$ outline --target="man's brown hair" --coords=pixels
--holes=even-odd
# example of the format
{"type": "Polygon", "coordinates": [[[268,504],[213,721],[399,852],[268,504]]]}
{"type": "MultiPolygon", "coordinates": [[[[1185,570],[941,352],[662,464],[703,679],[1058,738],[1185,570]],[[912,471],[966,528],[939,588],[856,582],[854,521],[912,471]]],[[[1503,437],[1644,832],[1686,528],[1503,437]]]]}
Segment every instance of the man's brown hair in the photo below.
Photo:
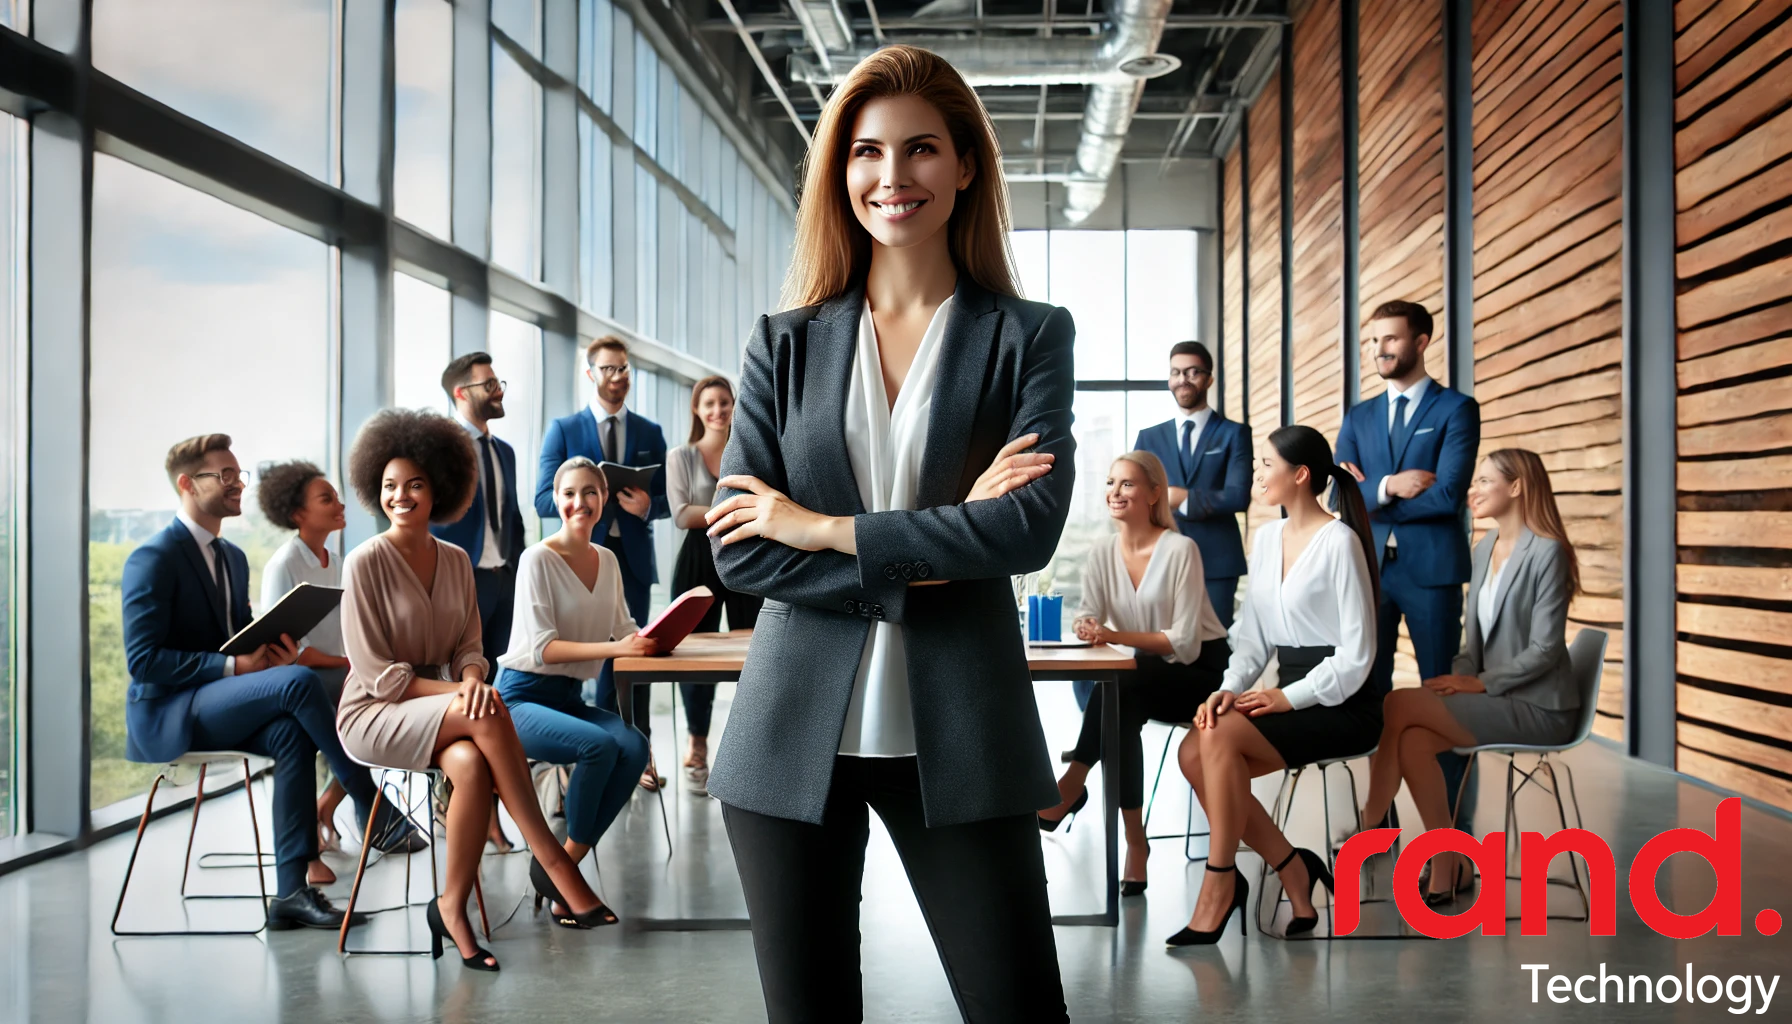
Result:
{"type": "Polygon", "coordinates": [[[1401,300],[1395,300],[1381,304],[1371,313],[1370,320],[1397,318],[1404,318],[1415,339],[1421,335],[1429,337],[1433,335],[1433,317],[1423,305],[1401,300]]]}
{"type": "Polygon", "coordinates": [[[213,433],[192,437],[179,442],[170,448],[165,461],[165,468],[170,482],[178,491],[177,478],[183,474],[191,474],[202,466],[207,455],[215,451],[228,450],[233,446],[231,436],[221,433],[213,433]]]}
{"type": "Polygon", "coordinates": [[[597,352],[606,349],[613,349],[622,353],[625,358],[630,354],[625,340],[613,335],[604,335],[596,338],[588,344],[585,354],[586,363],[588,367],[593,365],[597,352]]]}

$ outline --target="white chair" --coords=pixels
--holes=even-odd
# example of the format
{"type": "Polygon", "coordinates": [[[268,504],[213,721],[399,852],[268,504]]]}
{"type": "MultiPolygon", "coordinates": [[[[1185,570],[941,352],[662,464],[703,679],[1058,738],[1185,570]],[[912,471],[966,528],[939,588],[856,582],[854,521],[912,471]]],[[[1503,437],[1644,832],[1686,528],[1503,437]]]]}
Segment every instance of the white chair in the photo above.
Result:
{"type": "MultiPolygon", "coordinates": [[[[1325,842],[1325,855],[1329,869],[1336,874],[1336,859],[1331,840],[1333,832],[1330,820],[1330,769],[1339,765],[1349,785],[1349,797],[1357,832],[1362,830],[1361,809],[1354,777],[1347,762],[1375,756],[1378,746],[1359,753],[1286,768],[1269,816],[1285,835],[1292,815],[1294,798],[1301,777],[1308,769],[1317,769],[1320,775],[1325,842]]],[[[1270,867],[1266,859],[1260,869],[1258,900],[1259,930],[1268,933],[1262,926],[1262,900],[1270,867]]],[[[1380,900],[1366,898],[1361,902],[1380,902],[1380,900]]],[[[1285,895],[1278,895],[1278,907],[1285,895]]],[[[1326,938],[1333,938],[1329,929],[1326,938]]],[[[1334,909],[1328,905],[1328,914],[1334,909]]]]}
{"type": "Polygon", "coordinates": [[[170,761],[159,770],[147,796],[111,921],[111,932],[118,936],[256,935],[266,927],[266,886],[262,870],[271,855],[263,854],[253,800],[253,777],[250,772],[249,753],[238,751],[190,751],[170,761]],[[253,899],[258,901],[258,923],[254,928],[210,930],[120,930],[118,922],[160,783],[169,777],[170,770],[178,766],[198,766],[199,772],[183,863],[180,891],[182,900],[208,900],[253,899]],[[207,767],[213,764],[228,764],[241,763],[244,774],[244,786],[255,849],[253,853],[217,853],[201,855],[201,867],[255,867],[259,892],[238,894],[188,894],[186,890],[192,859],[192,849],[203,799],[207,767]],[[205,865],[205,858],[214,856],[254,857],[249,865],[205,865]]]}
{"type": "MultiPolygon", "coordinates": [[[[431,949],[398,949],[348,948],[347,940],[374,839],[381,803],[387,800],[386,776],[395,772],[403,776],[402,788],[390,802],[424,835],[433,836],[433,810],[431,806],[438,776],[445,774],[437,766],[417,770],[381,765],[361,760],[350,754],[350,758],[372,770],[382,773],[368,817],[349,898],[338,937],[338,953],[344,955],[430,955],[431,949]],[[424,777],[423,797],[420,802],[411,796],[417,776],[424,777]]],[[[405,909],[429,904],[440,892],[440,882],[433,842],[423,850],[429,857],[432,884],[429,897],[421,901],[411,901],[411,854],[405,854],[404,899],[394,907],[381,909],[405,909]]],[[[473,889],[485,938],[489,941],[491,934],[480,878],[476,873],[473,889]]]]}
{"type": "MultiPolygon", "coordinates": [[[[1478,754],[1504,755],[1508,758],[1504,828],[1508,843],[1508,864],[1516,860],[1519,834],[1516,830],[1516,794],[1533,784],[1554,796],[1560,829],[1569,828],[1557,773],[1558,766],[1567,776],[1569,798],[1575,812],[1575,828],[1584,827],[1570,765],[1551,756],[1563,753],[1583,743],[1590,734],[1596,714],[1608,637],[1604,631],[1582,628],[1568,648],[1572,672],[1581,699],[1580,721],[1574,738],[1561,745],[1489,744],[1454,748],[1454,752],[1471,759],[1456,797],[1458,808],[1478,754]],[[1529,770],[1516,768],[1516,757],[1522,754],[1534,755],[1538,760],[1529,770]],[[1547,771],[1547,785],[1540,777],[1547,771]],[[1515,777],[1522,777],[1515,787],[1515,777]]],[[[1591,907],[1576,857],[1569,855],[1572,881],[1550,878],[1548,884],[1574,888],[1580,896],[1584,911],[1579,915],[1547,915],[1551,920],[1588,921],[1591,907]]],[[[1507,881],[1517,880],[1517,876],[1507,875],[1507,881]]]]}

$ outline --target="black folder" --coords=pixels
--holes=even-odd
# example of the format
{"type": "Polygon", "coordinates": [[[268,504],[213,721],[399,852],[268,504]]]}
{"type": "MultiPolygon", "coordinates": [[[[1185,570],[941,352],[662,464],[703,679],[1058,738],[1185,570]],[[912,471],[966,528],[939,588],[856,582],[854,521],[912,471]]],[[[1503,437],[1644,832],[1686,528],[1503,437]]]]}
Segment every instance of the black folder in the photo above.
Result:
{"type": "Polygon", "coordinates": [[[632,467],[609,461],[603,461],[600,467],[605,477],[609,493],[613,496],[625,488],[635,488],[651,494],[651,483],[654,476],[661,467],[657,464],[640,467],[632,467]]]}
{"type": "Polygon", "coordinates": [[[222,654],[238,656],[251,654],[265,644],[278,644],[283,633],[296,642],[315,628],[341,602],[343,589],[300,583],[287,593],[273,606],[229,639],[219,650],[222,654]]]}

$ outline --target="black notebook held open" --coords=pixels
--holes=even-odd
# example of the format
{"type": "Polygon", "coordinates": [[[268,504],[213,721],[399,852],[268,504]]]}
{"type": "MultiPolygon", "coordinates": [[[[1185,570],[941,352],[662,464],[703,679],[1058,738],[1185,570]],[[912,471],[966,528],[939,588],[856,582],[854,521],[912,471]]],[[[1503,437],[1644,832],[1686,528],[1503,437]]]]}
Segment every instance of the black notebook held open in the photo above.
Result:
{"type": "Polygon", "coordinates": [[[623,489],[632,487],[651,493],[651,483],[654,476],[660,468],[659,464],[637,467],[632,467],[609,461],[603,461],[600,467],[604,475],[609,493],[613,496],[623,489]]]}
{"type": "Polygon", "coordinates": [[[343,589],[299,583],[269,609],[230,638],[219,650],[226,655],[239,656],[251,654],[265,644],[278,643],[282,634],[289,636],[296,642],[315,628],[341,602],[343,589]]]}

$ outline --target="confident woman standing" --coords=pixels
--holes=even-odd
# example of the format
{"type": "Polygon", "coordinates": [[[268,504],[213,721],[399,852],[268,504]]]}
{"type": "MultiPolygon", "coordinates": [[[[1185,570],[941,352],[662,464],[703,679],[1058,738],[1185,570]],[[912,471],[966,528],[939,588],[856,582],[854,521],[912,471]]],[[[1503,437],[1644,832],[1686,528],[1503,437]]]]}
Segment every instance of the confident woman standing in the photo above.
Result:
{"type": "MultiPolygon", "coordinates": [[[[692,426],[689,443],[668,452],[666,471],[668,501],[675,527],[686,531],[674,568],[672,590],[675,596],[698,586],[707,586],[717,598],[693,632],[718,632],[725,608],[730,629],[753,629],[764,599],[728,589],[718,577],[704,518],[713,502],[722,456],[731,431],[735,402],[733,390],[726,378],[711,375],[696,382],[692,392],[692,426]]],[[[679,688],[685,704],[689,737],[685,768],[687,787],[696,794],[706,793],[709,772],[708,739],[715,691],[712,684],[680,683],[679,688]]]]}
{"type": "Polygon", "coordinates": [[[1063,310],[1017,299],[999,151],[988,113],[951,65],[927,51],[892,45],[861,61],[829,99],[808,155],[785,311],[758,321],[745,354],[740,399],[710,522],[719,574],[729,588],[766,597],[708,787],[721,802],[745,890],[770,1020],[861,1019],[859,902],[870,809],[890,832],[927,919],[963,1017],[974,1022],[1066,1020],[1035,813],[1058,802],[1008,577],[1041,568],[1053,553],[1066,516],[1072,482],[1073,323],[1063,310]]]}
{"type": "Polygon", "coordinates": [[[1236,909],[1243,929],[1248,887],[1233,862],[1241,839],[1277,871],[1294,910],[1287,934],[1310,932],[1318,922],[1311,895],[1318,884],[1332,885],[1325,861],[1310,851],[1293,848],[1250,789],[1251,778],[1316,761],[1364,753],[1374,747],[1381,725],[1380,700],[1365,684],[1375,655],[1375,619],[1378,596],[1368,516],[1353,476],[1333,462],[1331,447],[1314,428],[1291,424],[1269,434],[1269,449],[1259,458],[1255,484],[1262,504],[1281,507],[1286,517],[1261,524],[1251,545],[1249,590],[1231,636],[1234,647],[1222,687],[1200,708],[1180,751],[1180,762],[1210,821],[1211,839],[1205,879],[1188,927],[1166,940],[1172,946],[1214,943],[1236,909]],[[1336,482],[1342,518],[1335,518],[1317,501],[1329,482],[1336,482]],[[1244,691],[1258,680],[1273,656],[1278,662],[1276,687],[1244,691]]]}

